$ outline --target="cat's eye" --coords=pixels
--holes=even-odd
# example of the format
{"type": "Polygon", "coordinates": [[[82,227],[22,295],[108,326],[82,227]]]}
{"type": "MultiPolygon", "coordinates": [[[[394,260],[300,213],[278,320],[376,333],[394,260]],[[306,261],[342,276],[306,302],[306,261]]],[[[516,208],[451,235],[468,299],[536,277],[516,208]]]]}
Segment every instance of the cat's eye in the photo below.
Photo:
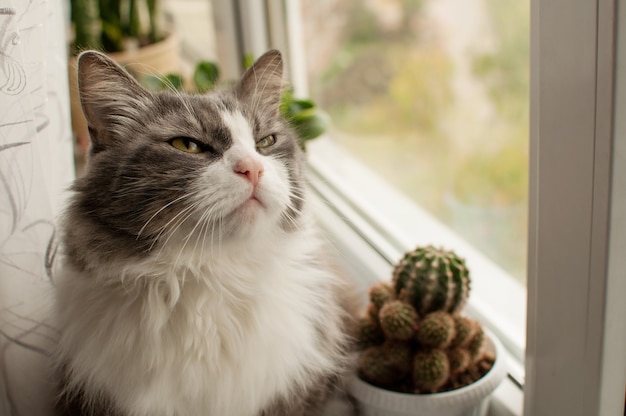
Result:
{"type": "Polygon", "coordinates": [[[256,147],[259,148],[265,148],[271,146],[276,143],[276,137],[273,135],[269,135],[259,139],[256,143],[256,147]]]}
{"type": "Polygon", "coordinates": [[[170,141],[170,144],[175,148],[182,151],[189,153],[200,153],[204,151],[203,146],[198,142],[196,140],[184,137],[178,137],[180,138],[175,138],[170,141]]]}

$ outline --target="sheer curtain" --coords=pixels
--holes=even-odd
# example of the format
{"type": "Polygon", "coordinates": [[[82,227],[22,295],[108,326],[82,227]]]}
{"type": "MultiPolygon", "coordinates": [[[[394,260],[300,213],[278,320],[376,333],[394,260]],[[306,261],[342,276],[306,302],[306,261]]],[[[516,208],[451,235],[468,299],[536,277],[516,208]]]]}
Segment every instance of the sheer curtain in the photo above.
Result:
{"type": "Polygon", "coordinates": [[[63,202],[64,191],[73,177],[72,140],[69,119],[69,103],[67,81],[67,50],[66,39],[67,5],[64,0],[0,0],[0,415],[46,415],[49,411],[50,383],[46,376],[49,353],[57,334],[50,319],[51,290],[54,280],[52,268],[55,251],[54,237],[55,233],[54,221],[63,202]]]}

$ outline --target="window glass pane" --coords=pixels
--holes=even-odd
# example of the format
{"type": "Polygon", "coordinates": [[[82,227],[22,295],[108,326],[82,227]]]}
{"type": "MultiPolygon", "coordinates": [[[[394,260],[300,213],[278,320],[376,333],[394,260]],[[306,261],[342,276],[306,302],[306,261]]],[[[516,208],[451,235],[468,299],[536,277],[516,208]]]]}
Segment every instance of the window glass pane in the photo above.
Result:
{"type": "Polygon", "coordinates": [[[452,228],[520,281],[525,281],[526,253],[529,110],[529,2],[525,0],[327,0],[301,1],[310,94],[333,119],[332,138],[452,228]]]}

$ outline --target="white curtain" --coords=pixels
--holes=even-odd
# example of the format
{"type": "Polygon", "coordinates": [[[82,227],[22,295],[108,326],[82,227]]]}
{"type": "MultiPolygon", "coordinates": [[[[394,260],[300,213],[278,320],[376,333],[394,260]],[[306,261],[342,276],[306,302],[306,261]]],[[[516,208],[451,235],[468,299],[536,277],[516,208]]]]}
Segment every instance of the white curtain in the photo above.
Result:
{"type": "Polygon", "coordinates": [[[50,413],[50,381],[47,377],[48,356],[57,334],[50,319],[51,290],[54,280],[51,265],[55,252],[54,236],[55,232],[54,221],[63,203],[64,192],[73,177],[72,138],[69,119],[69,104],[67,80],[67,50],[66,39],[67,5],[65,0],[0,0],[0,415],[45,415],[50,413]]]}

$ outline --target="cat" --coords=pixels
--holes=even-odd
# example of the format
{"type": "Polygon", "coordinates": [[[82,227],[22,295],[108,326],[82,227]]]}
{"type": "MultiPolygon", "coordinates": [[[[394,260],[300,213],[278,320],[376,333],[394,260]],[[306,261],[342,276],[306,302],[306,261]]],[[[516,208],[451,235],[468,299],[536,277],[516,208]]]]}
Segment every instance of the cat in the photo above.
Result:
{"type": "Polygon", "coordinates": [[[79,94],[91,137],[88,170],[75,181],[68,206],[62,218],[63,273],[54,290],[61,336],[54,359],[61,389],[56,407],[60,415],[169,416],[231,416],[318,415],[326,397],[352,365],[352,336],[358,301],[346,279],[340,277],[328,261],[307,203],[302,152],[294,132],[280,114],[283,64],[280,52],[272,50],[260,57],[233,87],[204,94],[189,95],[173,91],[154,93],[145,89],[106,55],[91,50],[81,54],[78,61],[79,94]]]}

